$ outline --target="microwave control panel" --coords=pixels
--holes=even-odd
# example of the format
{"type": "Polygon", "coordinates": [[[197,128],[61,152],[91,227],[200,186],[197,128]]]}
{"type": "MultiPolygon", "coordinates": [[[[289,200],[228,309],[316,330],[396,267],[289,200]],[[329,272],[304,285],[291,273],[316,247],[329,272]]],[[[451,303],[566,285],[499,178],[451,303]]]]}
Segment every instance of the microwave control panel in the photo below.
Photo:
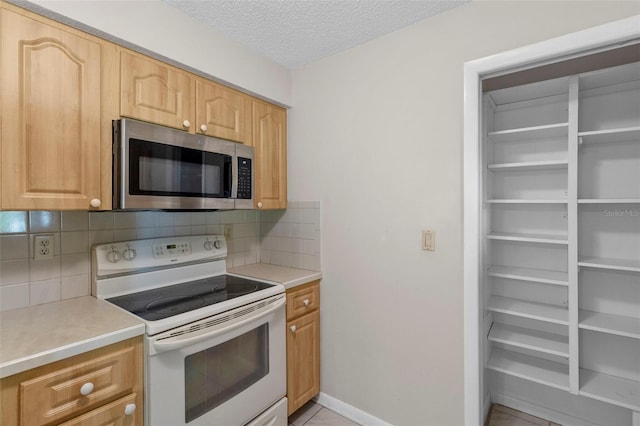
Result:
{"type": "Polygon", "coordinates": [[[237,199],[252,199],[252,190],[251,186],[252,180],[252,160],[248,158],[238,157],[238,180],[237,199]]]}

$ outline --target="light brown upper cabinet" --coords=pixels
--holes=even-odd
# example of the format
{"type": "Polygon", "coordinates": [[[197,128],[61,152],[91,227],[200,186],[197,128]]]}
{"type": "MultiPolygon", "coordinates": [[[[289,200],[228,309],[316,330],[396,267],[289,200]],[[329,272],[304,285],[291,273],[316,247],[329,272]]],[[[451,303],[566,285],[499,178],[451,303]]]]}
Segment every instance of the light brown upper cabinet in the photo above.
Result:
{"type": "Polygon", "coordinates": [[[78,210],[111,209],[111,120],[117,117],[117,46],[2,2],[1,7],[1,107],[2,111],[0,148],[2,164],[1,179],[1,209],[32,210],[41,209],[78,210]]]}
{"type": "Polygon", "coordinates": [[[194,80],[190,74],[177,68],[128,51],[122,50],[121,55],[121,89],[120,110],[122,116],[133,118],[187,131],[193,131],[194,105],[194,80]]]}
{"type": "Polygon", "coordinates": [[[132,52],[123,50],[121,54],[121,115],[194,133],[198,133],[244,143],[250,143],[251,121],[251,97],[242,93],[202,78],[180,69],[132,52]]]}
{"type": "Polygon", "coordinates": [[[265,102],[254,100],[252,105],[253,125],[253,144],[255,151],[255,207],[261,209],[283,209],[287,207],[287,156],[286,133],[286,110],[265,102]]]}
{"type": "Polygon", "coordinates": [[[207,80],[199,78],[196,82],[196,114],[197,132],[212,136],[248,144],[251,144],[251,97],[245,94],[207,80]]]}

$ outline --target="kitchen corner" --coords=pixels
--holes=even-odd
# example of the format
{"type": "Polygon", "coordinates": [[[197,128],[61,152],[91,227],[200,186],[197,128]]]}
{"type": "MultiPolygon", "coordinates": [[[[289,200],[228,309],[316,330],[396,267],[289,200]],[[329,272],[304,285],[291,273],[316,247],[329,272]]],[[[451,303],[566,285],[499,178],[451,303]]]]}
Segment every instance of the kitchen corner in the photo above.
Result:
{"type": "Polygon", "coordinates": [[[318,280],[322,278],[322,273],[318,271],[314,271],[262,263],[257,263],[236,267],[228,268],[227,272],[232,275],[244,276],[258,279],[264,281],[282,284],[288,290],[307,283],[318,280]]]}

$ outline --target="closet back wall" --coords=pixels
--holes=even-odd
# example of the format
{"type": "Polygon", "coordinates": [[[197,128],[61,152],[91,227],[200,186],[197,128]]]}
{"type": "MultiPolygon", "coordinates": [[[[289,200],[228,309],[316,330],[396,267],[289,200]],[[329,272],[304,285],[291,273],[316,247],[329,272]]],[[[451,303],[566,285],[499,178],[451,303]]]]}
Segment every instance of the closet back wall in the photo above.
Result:
{"type": "Polygon", "coordinates": [[[321,392],[395,425],[463,425],[463,372],[462,189],[463,62],[640,13],[639,2],[535,2],[475,1],[293,72],[293,107],[289,115],[289,196],[318,198],[323,201],[322,361],[321,392]],[[420,251],[421,229],[436,230],[436,252],[420,251]]]}

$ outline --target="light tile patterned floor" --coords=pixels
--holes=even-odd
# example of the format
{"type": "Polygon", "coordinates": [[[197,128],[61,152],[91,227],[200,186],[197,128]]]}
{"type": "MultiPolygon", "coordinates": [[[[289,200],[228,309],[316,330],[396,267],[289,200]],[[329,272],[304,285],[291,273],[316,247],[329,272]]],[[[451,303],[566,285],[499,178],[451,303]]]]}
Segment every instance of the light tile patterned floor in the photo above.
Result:
{"type": "MultiPolygon", "coordinates": [[[[360,425],[312,401],[310,401],[293,414],[289,419],[289,426],[360,426],[360,425]]],[[[485,426],[561,426],[561,425],[500,405],[494,404],[488,417],[485,426]]]]}
{"type": "Polygon", "coordinates": [[[289,417],[289,426],[361,426],[356,423],[320,405],[312,401],[310,401],[289,417]]]}

